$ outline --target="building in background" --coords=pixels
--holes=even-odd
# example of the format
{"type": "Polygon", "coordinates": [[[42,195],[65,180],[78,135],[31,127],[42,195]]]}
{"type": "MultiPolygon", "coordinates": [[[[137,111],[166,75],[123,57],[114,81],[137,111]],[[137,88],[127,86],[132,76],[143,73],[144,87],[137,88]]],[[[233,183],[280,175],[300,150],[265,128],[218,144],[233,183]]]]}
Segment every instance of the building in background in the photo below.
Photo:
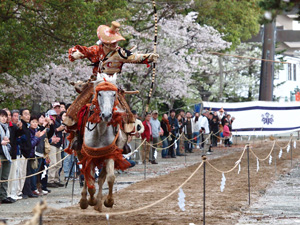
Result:
{"type": "MultiPolygon", "coordinates": [[[[276,50],[284,50],[283,56],[285,61],[292,64],[283,64],[280,69],[275,72],[274,77],[274,95],[276,100],[280,102],[287,102],[299,100],[300,90],[300,36],[299,41],[295,42],[283,42],[277,43],[277,47],[276,50]]],[[[277,30],[294,31],[300,31],[300,22],[293,19],[298,16],[295,14],[287,14],[285,15],[278,15],[276,18],[276,24],[277,30]]]]}

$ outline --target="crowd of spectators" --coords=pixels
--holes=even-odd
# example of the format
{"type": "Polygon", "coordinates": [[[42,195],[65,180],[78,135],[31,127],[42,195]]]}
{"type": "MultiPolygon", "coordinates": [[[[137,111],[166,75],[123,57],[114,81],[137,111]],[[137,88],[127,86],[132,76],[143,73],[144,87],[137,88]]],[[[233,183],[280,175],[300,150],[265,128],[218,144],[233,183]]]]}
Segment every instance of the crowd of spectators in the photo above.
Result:
{"type": "MultiPolygon", "coordinates": [[[[67,147],[68,143],[67,137],[68,135],[62,122],[66,114],[67,107],[65,103],[54,102],[49,110],[45,113],[33,114],[26,108],[19,110],[12,110],[4,109],[0,110],[0,138],[1,142],[0,149],[0,203],[13,203],[21,199],[33,198],[51,193],[51,188],[58,188],[64,186],[64,181],[75,176],[74,155],[62,160],[67,154],[62,150],[67,147]],[[43,170],[48,167],[50,168],[44,172],[43,170]],[[64,175],[65,180],[61,180],[64,175]]],[[[221,108],[219,111],[213,112],[203,109],[202,114],[181,110],[176,113],[175,109],[170,110],[169,114],[163,113],[159,121],[159,112],[155,110],[147,114],[143,122],[140,120],[136,111],[132,111],[136,118],[135,125],[135,133],[131,134],[128,139],[128,143],[132,150],[139,149],[138,154],[134,157],[135,161],[128,159],[133,167],[136,162],[147,164],[147,163],[158,164],[157,159],[158,150],[161,149],[161,158],[174,158],[193,153],[195,148],[202,150],[204,154],[212,154],[212,148],[217,146],[224,137],[225,147],[231,147],[230,141],[232,126],[234,119],[221,108]]]]}
{"type": "Polygon", "coordinates": [[[54,102],[49,110],[45,113],[34,114],[27,108],[19,110],[12,110],[4,109],[0,110],[0,137],[1,141],[0,156],[0,204],[13,203],[21,199],[36,198],[41,195],[46,195],[52,192],[47,188],[56,188],[64,186],[64,181],[60,180],[60,175],[63,170],[65,179],[75,176],[74,167],[70,173],[74,157],[68,157],[62,163],[61,159],[66,155],[63,150],[68,143],[67,136],[62,120],[65,115],[67,107],[65,103],[54,102]],[[36,175],[29,176],[38,172],[42,172],[36,175]],[[49,170],[42,171],[49,166],[49,170]],[[2,181],[9,180],[6,182],[2,181]]]}
{"type": "Polygon", "coordinates": [[[130,143],[132,149],[136,149],[144,141],[143,146],[135,158],[140,163],[147,163],[158,164],[157,160],[157,150],[161,148],[161,158],[175,158],[178,156],[185,156],[190,153],[194,153],[193,149],[197,148],[201,150],[206,154],[212,154],[212,148],[223,142],[225,147],[231,147],[230,139],[232,134],[232,124],[235,118],[225,112],[223,108],[219,109],[221,110],[213,112],[208,110],[203,110],[202,114],[181,110],[180,109],[176,115],[176,110],[172,109],[169,113],[169,117],[165,112],[161,116],[160,122],[158,119],[159,112],[155,110],[145,116],[145,120],[142,122],[135,111],[132,111],[136,117],[136,131],[133,135],[134,137],[130,143]],[[157,146],[161,142],[160,147],[157,146]]]}

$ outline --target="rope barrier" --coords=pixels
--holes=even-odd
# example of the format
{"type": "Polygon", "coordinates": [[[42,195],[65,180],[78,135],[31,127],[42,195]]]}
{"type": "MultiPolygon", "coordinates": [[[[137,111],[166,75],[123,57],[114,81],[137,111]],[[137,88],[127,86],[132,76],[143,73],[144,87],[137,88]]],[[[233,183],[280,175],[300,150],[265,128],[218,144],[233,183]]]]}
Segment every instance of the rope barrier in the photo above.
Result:
{"type": "Polygon", "coordinates": [[[292,140],[292,136],[291,136],[289,141],[287,145],[283,147],[281,146],[276,142],[276,145],[279,147],[283,149],[287,148],[290,144],[292,140]]]}
{"type": "Polygon", "coordinates": [[[69,155],[66,156],[62,159],[60,160],[56,163],[43,170],[38,172],[34,174],[29,175],[24,177],[12,179],[6,180],[0,180],[0,184],[1,183],[12,181],[20,180],[26,178],[32,177],[44,172],[45,171],[49,170],[50,169],[58,164],[67,158],[69,155]]]}
{"type": "MultiPolygon", "coordinates": [[[[199,141],[199,145],[206,142],[211,136],[211,134],[210,132],[208,136],[204,141],[200,142],[199,141]]],[[[185,135],[184,137],[186,140],[187,141],[190,143],[194,144],[196,143],[189,141],[194,139],[187,139],[185,135]]]]}
{"type": "Polygon", "coordinates": [[[26,222],[25,225],[36,225],[41,224],[40,221],[40,219],[43,213],[47,208],[47,204],[45,200],[40,201],[42,202],[37,203],[37,204],[33,209],[34,216],[30,219],[32,220],[26,222]]]}
{"type": "MultiPolygon", "coordinates": [[[[232,172],[239,164],[240,163],[236,163],[234,167],[226,171],[223,171],[218,169],[209,162],[210,161],[205,160],[210,166],[218,172],[226,174],[224,173],[227,173],[232,172]]],[[[247,147],[249,146],[247,145],[245,145],[244,149],[240,157],[237,161],[238,162],[240,162],[243,157],[247,147]]]]}
{"type": "Polygon", "coordinates": [[[273,146],[270,152],[266,157],[262,159],[257,156],[254,152],[252,148],[250,148],[251,153],[260,161],[264,161],[268,159],[272,153],[274,149],[276,142],[276,140],[274,140],[273,146]]]}
{"type": "MultiPolygon", "coordinates": [[[[247,148],[250,145],[246,144],[244,148],[240,157],[237,161],[234,167],[226,171],[224,171],[220,170],[211,164],[210,161],[206,160],[206,159],[202,161],[192,174],[180,185],[166,196],[152,203],[142,207],[135,209],[117,212],[107,212],[103,213],[91,212],[81,212],[64,209],[58,209],[51,207],[47,207],[50,209],[56,211],[67,213],[75,213],[81,215],[88,215],[101,216],[122,215],[127,214],[134,213],[147,209],[156,205],[165,200],[171,196],[175,193],[187,183],[199,170],[202,166],[204,162],[204,161],[209,164],[212,168],[218,172],[223,173],[229,173],[231,172],[238,166],[242,159],[245,153],[247,148]]],[[[257,158],[261,161],[265,160],[270,156],[274,149],[275,145],[277,142],[275,139],[271,150],[267,157],[263,159],[259,159],[257,155],[253,152],[252,152],[256,158],[257,158]]],[[[290,138],[289,143],[291,140],[290,138]]]]}
{"type": "Polygon", "coordinates": [[[175,193],[187,183],[198,171],[202,166],[203,165],[203,161],[202,161],[192,174],[180,185],[170,193],[166,196],[156,201],[155,202],[137,209],[129,210],[118,212],[107,212],[103,213],[89,212],[81,212],[63,209],[58,209],[50,207],[47,208],[56,211],[70,213],[74,213],[82,215],[90,215],[103,216],[110,215],[108,216],[115,215],[121,215],[138,212],[149,208],[154,206],[165,200],[171,196],[175,193]]]}
{"type": "Polygon", "coordinates": [[[158,144],[159,144],[163,142],[171,136],[173,134],[169,134],[167,137],[159,142],[155,143],[158,144]]]}
{"type": "MultiPolygon", "coordinates": [[[[148,145],[153,148],[156,148],[156,150],[162,150],[167,149],[172,146],[175,145],[176,141],[178,141],[182,135],[184,133],[182,133],[178,136],[177,140],[176,138],[175,140],[172,144],[167,146],[168,147],[163,148],[159,148],[147,142],[147,146],[148,145]]],[[[175,137],[177,136],[171,135],[175,137]]]]}
{"type": "MultiPolygon", "coordinates": [[[[81,215],[88,215],[101,216],[118,215],[122,215],[131,213],[135,213],[149,208],[154,206],[160,203],[168,198],[178,191],[181,188],[197,173],[202,166],[204,162],[207,162],[212,168],[218,172],[223,173],[223,174],[232,172],[240,163],[246,151],[247,147],[250,147],[248,143],[244,148],[241,155],[237,161],[236,160],[235,166],[230,169],[226,171],[219,170],[219,169],[214,166],[208,160],[204,159],[189,177],[180,185],[166,196],[152,203],[142,207],[135,209],[117,212],[107,212],[103,213],[91,212],[81,212],[64,209],[58,209],[50,207],[47,208],[50,209],[54,211],[57,211],[67,213],[74,213],[81,215]]],[[[271,149],[269,154],[265,158],[261,159],[255,154],[252,148],[249,149],[252,153],[258,160],[263,161],[269,158],[272,153],[274,149],[275,145],[278,145],[277,140],[274,140],[273,145],[271,149]]],[[[70,155],[68,155],[55,164],[44,170],[47,170],[59,163],[69,156],[70,155]]],[[[139,145],[137,149],[138,149],[143,145],[146,140],[142,140],[144,141],[139,145]]],[[[288,142],[287,146],[289,145],[292,140],[292,135],[288,142]]],[[[38,172],[40,173],[33,174],[27,177],[33,176],[37,174],[44,172],[42,171],[38,172]]],[[[180,134],[179,137],[180,138],[182,134],[180,134]]],[[[206,140],[208,139],[210,135],[209,135],[207,139],[206,140]]],[[[1,182],[6,182],[4,181],[0,181],[1,182]]],[[[18,179],[13,179],[16,180],[18,179]]]]}
{"type": "Polygon", "coordinates": [[[139,150],[142,145],[143,145],[146,140],[145,138],[142,142],[135,150],[139,150]]]}

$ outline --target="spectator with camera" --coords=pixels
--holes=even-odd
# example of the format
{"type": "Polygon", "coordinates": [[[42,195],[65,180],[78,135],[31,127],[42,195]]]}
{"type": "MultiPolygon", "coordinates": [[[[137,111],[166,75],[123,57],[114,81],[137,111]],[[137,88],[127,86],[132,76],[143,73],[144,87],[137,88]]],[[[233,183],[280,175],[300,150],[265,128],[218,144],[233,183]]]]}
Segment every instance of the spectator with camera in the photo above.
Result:
{"type": "Polygon", "coordinates": [[[51,146],[49,155],[50,157],[50,167],[53,165],[56,165],[49,169],[48,174],[48,184],[47,186],[52,188],[63,187],[64,185],[60,182],[59,171],[62,166],[62,162],[58,162],[61,160],[61,154],[62,136],[63,136],[62,132],[65,128],[66,127],[62,124],[58,114],[57,115],[58,110],[60,113],[60,104],[55,104],[54,102],[53,107],[53,109],[49,110],[48,113],[49,117],[54,121],[54,134],[51,138],[50,140],[51,146]]]}
{"type": "MultiPolygon", "coordinates": [[[[31,172],[32,175],[38,172],[39,164],[36,153],[36,149],[41,140],[41,137],[45,135],[46,130],[44,129],[43,131],[39,130],[38,129],[38,117],[35,115],[31,115],[30,120],[30,125],[29,129],[31,136],[31,146],[32,146],[30,154],[30,158],[31,158],[29,161],[31,172]]],[[[31,176],[31,190],[34,195],[41,195],[43,194],[39,192],[37,188],[37,175],[33,176],[31,176]]]]}

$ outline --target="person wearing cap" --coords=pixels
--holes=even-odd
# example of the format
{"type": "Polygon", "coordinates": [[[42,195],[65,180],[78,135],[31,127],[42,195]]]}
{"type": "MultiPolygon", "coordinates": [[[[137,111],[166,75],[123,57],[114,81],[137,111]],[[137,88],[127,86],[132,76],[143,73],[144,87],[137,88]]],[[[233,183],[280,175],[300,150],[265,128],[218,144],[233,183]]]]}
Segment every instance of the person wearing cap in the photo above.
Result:
{"type": "Polygon", "coordinates": [[[62,142],[62,132],[65,128],[65,126],[61,124],[61,122],[56,111],[60,111],[60,104],[58,103],[59,105],[53,109],[49,110],[48,113],[49,117],[54,121],[54,134],[49,141],[50,143],[50,153],[49,151],[50,162],[49,167],[51,167],[48,171],[48,182],[47,186],[51,188],[63,187],[64,186],[60,181],[59,175],[59,171],[62,165],[62,162],[58,163],[61,159],[60,146],[61,148],[62,142]]]}
{"type": "MultiPolygon", "coordinates": [[[[134,53],[118,46],[118,42],[126,39],[119,33],[120,24],[114,20],[111,24],[111,27],[104,25],[100,25],[97,30],[97,35],[99,39],[96,45],[89,47],[77,45],[69,49],[69,60],[72,62],[78,59],[82,59],[86,58],[92,62],[93,70],[93,76],[91,77],[96,77],[98,73],[104,73],[108,75],[118,74],[121,73],[122,67],[124,63],[146,64],[157,61],[158,54],[152,53],[142,54],[138,53],[134,53]]],[[[73,126],[77,121],[77,115],[82,106],[88,103],[90,96],[90,92],[93,88],[93,85],[89,85],[89,87],[87,82],[85,90],[80,94],[81,98],[76,101],[76,105],[72,104],[67,112],[67,116],[64,122],[67,126],[73,126]]],[[[129,115],[130,120],[134,119],[124,97],[120,94],[117,98],[123,98],[121,102],[126,105],[126,110],[129,115]]],[[[129,121],[130,123],[134,123],[134,121],[129,121]]]]}
{"type": "Polygon", "coordinates": [[[109,75],[113,75],[115,73],[120,73],[124,63],[135,63],[146,64],[157,60],[158,54],[153,53],[143,54],[133,53],[130,51],[122,48],[118,46],[118,41],[123,41],[126,39],[119,33],[120,24],[114,20],[111,24],[111,28],[105,25],[100,25],[97,30],[97,35],[99,40],[95,46],[88,47],[77,45],[69,49],[69,59],[72,63],[74,60],[86,58],[90,60],[93,64],[93,75],[97,76],[97,73],[105,73],[109,75]]]}
{"type": "Polygon", "coordinates": [[[151,117],[150,121],[152,132],[152,144],[153,146],[151,150],[150,161],[153,164],[158,164],[155,157],[155,150],[156,152],[158,147],[157,143],[159,142],[161,127],[160,121],[158,119],[158,112],[157,110],[153,110],[152,115],[152,119],[151,117]]]}
{"type": "Polygon", "coordinates": [[[52,105],[53,109],[56,113],[56,115],[60,115],[61,110],[60,103],[58,102],[54,102],[52,105]]]}

